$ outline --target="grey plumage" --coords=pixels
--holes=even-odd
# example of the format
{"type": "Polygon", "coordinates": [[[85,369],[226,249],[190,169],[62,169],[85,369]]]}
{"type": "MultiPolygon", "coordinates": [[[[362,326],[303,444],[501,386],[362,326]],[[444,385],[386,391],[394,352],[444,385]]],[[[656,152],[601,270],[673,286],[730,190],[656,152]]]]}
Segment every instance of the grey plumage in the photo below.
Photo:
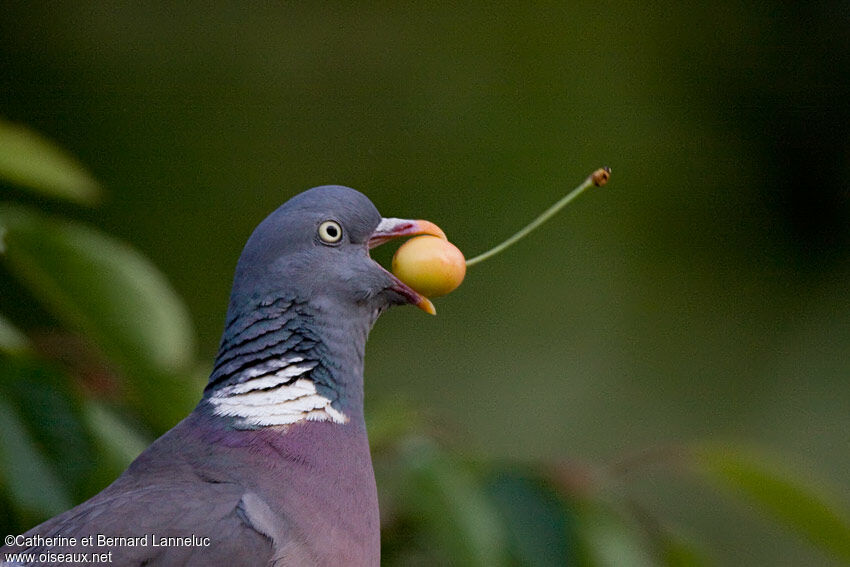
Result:
{"type": "MultiPolygon", "coordinates": [[[[238,262],[219,354],[202,400],[191,414],[142,453],[114,483],[88,501],[30,530],[26,535],[84,538],[140,538],[110,541],[108,546],[2,547],[2,553],[109,553],[112,565],[299,565],[379,565],[380,547],[377,495],[363,416],[363,358],[367,335],[379,314],[391,304],[413,303],[422,306],[430,303],[368,258],[368,248],[395,236],[439,230],[424,221],[383,220],[367,197],[347,187],[327,186],[312,189],[291,199],[256,227],[238,262]],[[191,538],[171,541],[172,545],[153,545],[164,538],[191,538]]],[[[57,560],[38,564],[87,564],[57,560]]]]}

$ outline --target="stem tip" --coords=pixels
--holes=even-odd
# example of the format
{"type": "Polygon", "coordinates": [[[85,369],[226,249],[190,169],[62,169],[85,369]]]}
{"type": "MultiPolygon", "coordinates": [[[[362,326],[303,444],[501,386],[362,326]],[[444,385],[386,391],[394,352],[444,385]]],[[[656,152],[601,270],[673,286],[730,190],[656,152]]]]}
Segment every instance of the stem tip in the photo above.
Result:
{"type": "Polygon", "coordinates": [[[598,169],[591,174],[591,178],[594,185],[598,187],[604,186],[610,178],[611,172],[611,167],[604,167],[599,169],[598,169]]]}

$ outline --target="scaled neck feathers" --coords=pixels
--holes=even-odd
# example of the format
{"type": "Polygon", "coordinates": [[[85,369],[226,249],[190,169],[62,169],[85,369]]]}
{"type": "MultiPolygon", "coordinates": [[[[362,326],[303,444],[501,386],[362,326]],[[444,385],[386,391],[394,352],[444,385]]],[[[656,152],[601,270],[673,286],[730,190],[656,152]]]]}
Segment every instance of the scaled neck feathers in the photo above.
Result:
{"type": "Polygon", "coordinates": [[[207,402],[213,414],[229,420],[230,425],[238,429],[254,429],[272,426],[284,426],[303,421],[328,421],[346,424],[353,418],[362,420],[363,392],[363,353],[370,322],[363,329],[347,328],[343,320],[329,321],[326,313],[312,304],[287,297],[268,297],[263,299],[251,298],[239,305],[231,304],[219,351],[202,403],[207,402]]]}

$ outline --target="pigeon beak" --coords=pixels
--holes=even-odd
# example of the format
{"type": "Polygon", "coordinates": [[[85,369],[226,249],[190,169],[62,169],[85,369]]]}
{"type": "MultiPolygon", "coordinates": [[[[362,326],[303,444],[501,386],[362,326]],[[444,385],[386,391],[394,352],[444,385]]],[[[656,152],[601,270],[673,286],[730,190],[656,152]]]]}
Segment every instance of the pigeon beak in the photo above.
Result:
{"type": "MultiPolygon", "coordinates": [[[[427,234],[446,239],[445,233],[435,224],[429,221],[392,218],[383,218],[368,240],[368,248],[371,249],[398,237],[422,234],[427,234]]],[[[432,315],[436,315],[436,309],[431,301],[411,288],[390,273],[394,281],[391,289],[405,298],[408,303],[415,305],[424,311],[432,315]]]]}
{"type": "Polygon", "coordinates": [[[423,220],[413,220],[393,218],[383,218],[369,239],[368,246],[371,249],[397,237],[424,234],[436,236],[445,240],[447,235],[435,224],[429,221],[423,220]]]}

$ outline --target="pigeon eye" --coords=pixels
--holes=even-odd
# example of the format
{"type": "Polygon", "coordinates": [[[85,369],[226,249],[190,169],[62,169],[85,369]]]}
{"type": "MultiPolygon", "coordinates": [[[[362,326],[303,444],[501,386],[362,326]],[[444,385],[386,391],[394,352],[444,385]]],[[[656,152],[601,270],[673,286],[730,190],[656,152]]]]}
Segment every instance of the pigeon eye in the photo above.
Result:
{"type": "Polygon", "coordinates": [[[318,229],[318,234],[322,241],[330,244],[337,243],[342,238],[342,227],[335,221],[329,220],[322,222],[318,229]]]}

